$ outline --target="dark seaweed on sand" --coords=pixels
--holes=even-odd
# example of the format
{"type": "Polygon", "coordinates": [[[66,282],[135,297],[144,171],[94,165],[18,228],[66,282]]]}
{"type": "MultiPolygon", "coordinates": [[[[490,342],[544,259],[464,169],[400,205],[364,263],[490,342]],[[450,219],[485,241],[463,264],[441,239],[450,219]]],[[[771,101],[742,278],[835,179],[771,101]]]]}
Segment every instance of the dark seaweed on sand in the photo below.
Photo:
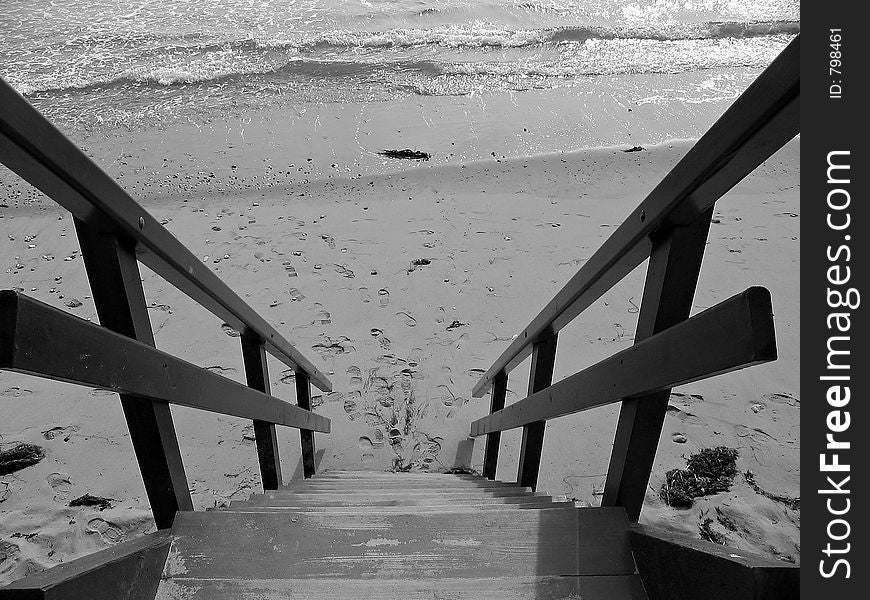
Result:
{"type": "Polygon", "coordinates": [[[706,448],[687,458],[687,469],[672,469],[666,473],[666,480],[660,491],[660,497],[667,505],[677,508],[691,508],[694,498],[728,491],[737,472],[736,465],[738,450],[722,446],[714,448],[706,448]]]}
{"type": "Polygon", "coordinates": [[[408,149],[403,149],[399,150],[393,149],[391,150],[383,150],[377,153],[378,154],[386,157],[400,159],[423,160],[429,160],[432,156],[426,152],[408,149]]]}
{"type": "Polygon", "coordinates": [[[27,467],[37,463],[44,457],[44,452],[42,448],[36,445],[27,443],[20,443],[7,450],[0,451],[0,475],[5,475],[27,467]]]}
{"type": "Polygon", "coordinates": [[[111,499],[90,495],[92,494],[86,494],[69,502],[70,507],[86,506],[91,507],[95,507],[99,510],[103,510],[111,508],[111,499]]]}

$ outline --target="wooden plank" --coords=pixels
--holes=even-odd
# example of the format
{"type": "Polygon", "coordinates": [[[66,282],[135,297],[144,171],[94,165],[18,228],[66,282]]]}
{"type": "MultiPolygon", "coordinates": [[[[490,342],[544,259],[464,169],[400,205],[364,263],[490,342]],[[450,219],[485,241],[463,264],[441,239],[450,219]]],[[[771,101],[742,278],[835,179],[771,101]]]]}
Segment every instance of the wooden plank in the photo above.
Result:
{"type": "Polygon", "coordinates": [[[360,498],[410,499],[437,498],[492,498],[509,497],[527,498],[539,496],[516,490],[498,490],[494,491],[474,490],[463,491],[441,490],[428,491],[424,490],[414,490],[404,491],[386,490],[382,491],[372,490],[323,491],[313,490],[301,490],[296,492],[280,491],[268,491],[263,494],[252,494],[252,498],[266,497],[270,498],[307,499],[327,501],[333,498],[339,498],[343,501],[360,498]]]}
{"type": "Polygon", "coordinates": [[[765,288],[753,287],[689,319],[610,357],[535,394],[517,402],[494,414],[474,421],[471,428],[471,436],[479,436],[494,430],[505,430],[540,420],[553,418],[597,407],[629,397],[642,395],[777,358],[769,292],[765,288]]]}
{"type": "MultiPolygon", "coordinates": [[[[543,441],[546,423],[544,419],[524,424],[518,466],[517,481],[519,485],[531,487],[532,491],[536,488],[543,446],[543,441]]],[[[530,372],[528,392],[530,396],[549,387],[552,381],[557,345],[557,333],[534,344],[530,372]]]]}
{"type": "Polygon", "coordinates": [[[582,575],[628,575],[637,573],[632,554],[628,532],[632,524],[622,507],[597,507],[577,509],[579,545],[588,544],[593,551],[582,553],[578,573],[582,575]]]}
{"type": "MultiPolygon", "coordinates": [[[[493,432],[488,434],[485,442],[483,476],[489,479],[495,479],[497,470],[498,457],[500,446],[500,432],[493,432]]],[[[494,378],[491,394],[490,414],[491,414],[504,408],[508,381],[508,376],[504,371],[500,371],[494,378]]]]}
{"type": "MultiPolygon", "coordinates": [[[[667,330],[686,320],[690,314],[713,213],[712,207],[690,225],[661,231],[653,239],[653,251],[650,257],[635,337],[636,346],[654,335],[667,330]]],[[[664,421],[670,394],[670,385],[643,396],[624,400],[621,407],[602,500],[603,506],[624,506],[630,518],[636,522],[639,518],[664,421]]],[[[748,322],[731,331],[723,328],[711,331],[709,340],[687,345],[685,340],[677,349],[692,349],[685,357],[694,361],[701,349],[714,346],[714,342],[730,342],[751,332],[753,326],[758,327],[770,340],[771,351],[767,353],[772,361],[776,356],[772,318],[764,325],[763,317],[753,319],[750,314],[748,322]]],[[[766,298],[759,298],[764,313],[769,316],[770,299],[768,293],[766,298]]]]}
{"type": "Polygon", "coordinates": [[[310,412],[189,363],[145,344],[126,337],[13,291],[0,291],[0,368],[17,371],[48,378],[115,391],[129,396],[132,404],[151,404],[150,400],[157,400],[234,416],[265,421],[287,426],[328,432],[330,424],[327,418],[310,412]]]}
{"type": "Polygon", "coordinates": [[[6,82],[0,79],[0,161],[79,219],[101,232],[110,233],[135,244],[137,258],[176,287],[238,331],[264,340],[268,352],[292,368],[299,368],[308,374],[313,384],[323,391],[331,391],[332,387],[327,377],[236,294],[212,271],[134,200],[107,174],[49,122],[6,82]]]}
{"type": "MultiPolygon", "coordinates": [[[[306,429],[300,429],[300,438],[303,472],[303,477],[307,479],[315,475],[315,444],[313,431],[306,429]]],[[[300,409],[311,411],[310,381],[308,375],[301,371],[297,371],[295,375],[295,381],[297,400],[297,404],[300,409]]]]}
{"type": "Polygon", "coordinates": [[[355,481],[341,480],[327,480],[318,477],[307,480],[295,481],[281,487],[288,490],[311,489],[348,490],[363,489],[388,489],[392,490],[413,489],[461,489],[465,490],[482,489],[518,489],[517,484],[483,479],[476,480],[442,479],[429,480],[425,479],[409,480],[404,481],[384,479],[380,480],[359,480],[355,481]]]}
{"type": "Polygon", "coordinates": [[[156,600],[235,600],[239,598],[263,598],[289,600],[308,600],[312,598],[327,600],[367,599],[373,600],[512,600],[546,599],[621,600],[647,600],[638,575],[606,577],[563,577],[557,576],[535,577],[512,577],[446,578],[416,577],[408,579],[261,579],[246,580],[175,578],[162,582],[156,600]]]}
{"type": "Polygon", "coordinates": [[[282,512],[286,513],[299,512],[327,513],[331,515],[357,515],[363,508],[367,514],[446,514],[469,513],[478,514],[483,511],[520,510],[543,510],[572,508],[576,505],[572,502],[555,502],[549,501],[518,503],[473,503],[473,501],[460,501],[462,502],[439,504],[420,504],[412,502],[403,505],[375,506],[327,506],[313,505],[291,506],[257,506],[242,502],[220,510],[234,512],[282,512]]]}
{"type": "Polygon", "coordinates": [[[306,513],[235,513],[220,511],[204,513],[179,513],[173,528],[175,538],[164,573],[166,577],[225,578],[285,578],[289,571],[297,578],[337,577],[354,578],[484,577],[575,574],[578,567],[576,509],[559,510],[479,512],[475,514],[377,515],[337,515],[306,513]]]}
{"type": "MultiPolygon", "coordinates": [[[[283,482],[275,424],[255,419],[253,423],[262,483],[264,490],[276,490],[283,482]]],[[[242,352],[247,384],[251,388],[270,395],[270,389],[265,350],[262,341],[244,333],[241,337],[242,352]]]]}
{"type": "MultiPolygon", "coordinates": [[[[155,345],[134,247],[113,235],[98,232],[81,221],[74,219],[75,228],[101,328],[94,325],[95,330],[105,331],[120,344],[135,345],[153,352],[155,345]]],[[[193,510],[190,494],[170,407],[162,397],[145,401],[120,393],[120,400],[152,512],[158,529],[168,528],[178,510],[193,510]]],[[[40,319],[31,321],[29,329],[20,329],[18,338],[41,339],[46,343],[41,349],[34,349],[31,358],[34,363],[49,363],[65,351],[70,365],[92,365],[84,347],[78,345],[78,338],[65,328],[74,322],[75,317],[66,317],[63,324],[58,318],[52,321],[60,327],[61,336],[50,336],[50,324],[40,319]]],[[[48,311],[53,315],[65,315],[60,311],[48,311]]],[[[111,348],[99,348],[104,353],[111,348]]],[[[120,363],[121,373],[126,365],[120,363]]]]}
{"type": "Polygon", "coordinates": [[[279,507],[291,508],[295,507],[352,508],[403,506],[434,507],[438,506],[445,507],[451,506],[512,504],[517,505],[534,505],[553,500],[549,497],[517,497],[505,496],[489,498],[483,498],[475,496],[389,497],[383,496],[360,496],[340,497],[336,499],[306,496],[294,498],[287,497],[279,498],[267,498],[253,496],[243,505],[232,504],[232,509],[248,506],[279,507]]]}
{"type": "Polygon", "coordinates": [[[509,372],[530,354],[532,345],[551,332],[560,330],[649,256],[651,248],[650,236],[657,230],[690,223],[713,206],[716,201],[799,132],[800,76],[799,70],[800,36],[797,36],[763,73],[758,77],[626,219],[622,224],[502,353],[473,388],[473,397],[482,397],[498,373],[509,372]]]}
{"type": "Polygon", "coordinates": [[[0,589],[0,600],[60,600],[74,598],[98,600],[152,600],[157,590],[164,564],[169,551],[171,539],[167,532],[157,532],[101,550],[16,581],[0,589]]]}
{"type": "Polygon", "coordinates": [[[712,600],[792,600],[800,597],[800,569],[795,566],[731,548],[644,526],[635,526],[629,536],[639,572],[651,600],[694,600],[701,598],[712,600]]]}

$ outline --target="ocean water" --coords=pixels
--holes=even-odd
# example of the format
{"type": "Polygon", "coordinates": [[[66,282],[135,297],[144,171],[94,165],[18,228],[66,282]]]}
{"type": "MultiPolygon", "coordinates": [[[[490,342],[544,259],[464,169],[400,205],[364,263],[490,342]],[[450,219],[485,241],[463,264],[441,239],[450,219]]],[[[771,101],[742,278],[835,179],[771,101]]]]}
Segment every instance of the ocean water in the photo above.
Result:
{"type": "MultiPolygon", "coordinates": [[[[52,119],[67,127],[121,126],[206,120],[212,115],[258,107],[313,102],[378,101],[417,96],[465,96],[501,90],[517,91],[590,85],[590,81],[624,75],[675,74],[698,72],[760,71],[799,31],[799,0],[489,0],[478,2],[441,0],[1,0],[0,5],[0,75],[52,119]]],[[[682,91],[690,103],[711,92],[702,87],[682,91]]],[[[736,78],[731,87],[747,83],[736,78]]]]}

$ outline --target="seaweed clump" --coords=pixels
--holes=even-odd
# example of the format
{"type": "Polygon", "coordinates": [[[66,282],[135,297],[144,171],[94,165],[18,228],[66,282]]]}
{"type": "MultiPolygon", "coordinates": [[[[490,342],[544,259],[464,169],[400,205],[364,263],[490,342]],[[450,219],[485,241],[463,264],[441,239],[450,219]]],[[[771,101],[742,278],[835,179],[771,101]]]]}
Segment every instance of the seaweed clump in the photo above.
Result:
{"type": "Polygon", "coordinates": [[[0,475],[5,475],[17,471],[35,464],[44,458],[45,454],[42,448],[36,445],[28,443],[19,443],[9,449],[0,451],[0,475]]]}
{"type": "Polygon", "coordinates": [[[386,149],[376,153],[389,158],[416,160],[428,160],[431,158],[431,154],[423,151],[408,149],[386,149]]]}
{"type": "Polygon", "coordinates": [[[687,458],[687,469],[672,469],[666,473],[666,479],[660,491],[660,497],[667,505],[677,508],[690,508],[695,498],[728,491],[737,473],[736,462],[738,450],[723,446],[703,449],[687,458]]]}

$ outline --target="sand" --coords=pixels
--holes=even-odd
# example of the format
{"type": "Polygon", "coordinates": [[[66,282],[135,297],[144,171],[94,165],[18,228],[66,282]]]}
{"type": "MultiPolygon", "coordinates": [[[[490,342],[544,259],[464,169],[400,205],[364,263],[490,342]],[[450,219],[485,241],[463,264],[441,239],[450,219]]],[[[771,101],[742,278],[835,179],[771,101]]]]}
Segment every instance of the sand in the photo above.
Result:
{"type": "MultiPolygon", "coordinates": [[[[473,399],[469,393],[480,374],[690,147],[690,142],[668,142],[626,154],[634,139],[613,147],[558,153],[561,142],[544,135],[502,144],[533,122],[490,123],[493,131],[476,138],[446,128],[456,107],[431,124],[423,144],[388,136],[368,145],[330,145],[342,132],[312,128],[306,145],[291,150],[264,114],[245,132],[220,133],[220,125],[90,137],[87,149],[228,284],[331,377],[336,391],[313,396],[314,410],[332,419],[332,434],[316,436],[318,468],[388,469],[396,464],[413,469],[481,468],[484,440],[468,438],[470,422],[488,412],[489,398],[473,399]],[[391,162],[372,154],[372,148],[409,146],[438,152],[430,163],[391,162]],[[265,150],[250,152],[266,136],[279,140],[265,150]],[[453,157],[444,148],[449,143],[463,144],[453,157]]],[[[716,444],[739,448],[738,469],[754,473],[756,485],[775,495],[799,496],[799,436],[798,173],[799,143],[796,139],[718,203],[693,313],[756,284],[772,291],[780,355],[776,362],[680,388],[673,393],[641,521],[697,535],[699,523],[710,517],[732,546],[799,561],[799,511],[759,494],[738,474],[732,491],[701,499],[689,510],[671,509],[657,497],[666,470],[684,466],[685,455],[716,444]]],[[[2,371],[0,375],[0,443],[31,442],[46,448],[41,463],[0,479],[0,583],[154,529],[117,398],[108,393],[2,371]],[[69,508],[67,503],[86,493],[113,499],[111,509],[69,508]]],[[[1,211],[2,288],[14,288],[84,318],[96,319],[70,217],[28,190],[9,189],[1,211]]],[[[173,411],[195,507],[209,509],[246,496],[260,486],[251,424],[244,420],[175,407],[173,411]]],[[[608,407],[548,422],[539,490],[590,505],[599,504],[618,408],[608,407]]],[[[144,285],[158,347],[227,377],[244,380],[237,334],[143,267],[144,285]]],[[[560,334],[555,380],[567,376],[631,344],[644,277],[642,266],[560,334]]],[[[301,477],[298,432],[279,430],[285,478],[301,477]]],[[[504,433],[498,477],[515,479],[520,433],[504,433]]],[[[269,360],[273,394],[293,402],[293,380],[280,362],[269,360]]],[[[509,381],[508,403],[524,397],[529,363],[516,368],[509,381]]],[[[358,118],[334,107],[333,120],[358,118]]],[[[700,120],[720,107],[699,107],[700,120]]],[[[391,116],[382,106],[377,117],[385,124],[391,116]]]]}

